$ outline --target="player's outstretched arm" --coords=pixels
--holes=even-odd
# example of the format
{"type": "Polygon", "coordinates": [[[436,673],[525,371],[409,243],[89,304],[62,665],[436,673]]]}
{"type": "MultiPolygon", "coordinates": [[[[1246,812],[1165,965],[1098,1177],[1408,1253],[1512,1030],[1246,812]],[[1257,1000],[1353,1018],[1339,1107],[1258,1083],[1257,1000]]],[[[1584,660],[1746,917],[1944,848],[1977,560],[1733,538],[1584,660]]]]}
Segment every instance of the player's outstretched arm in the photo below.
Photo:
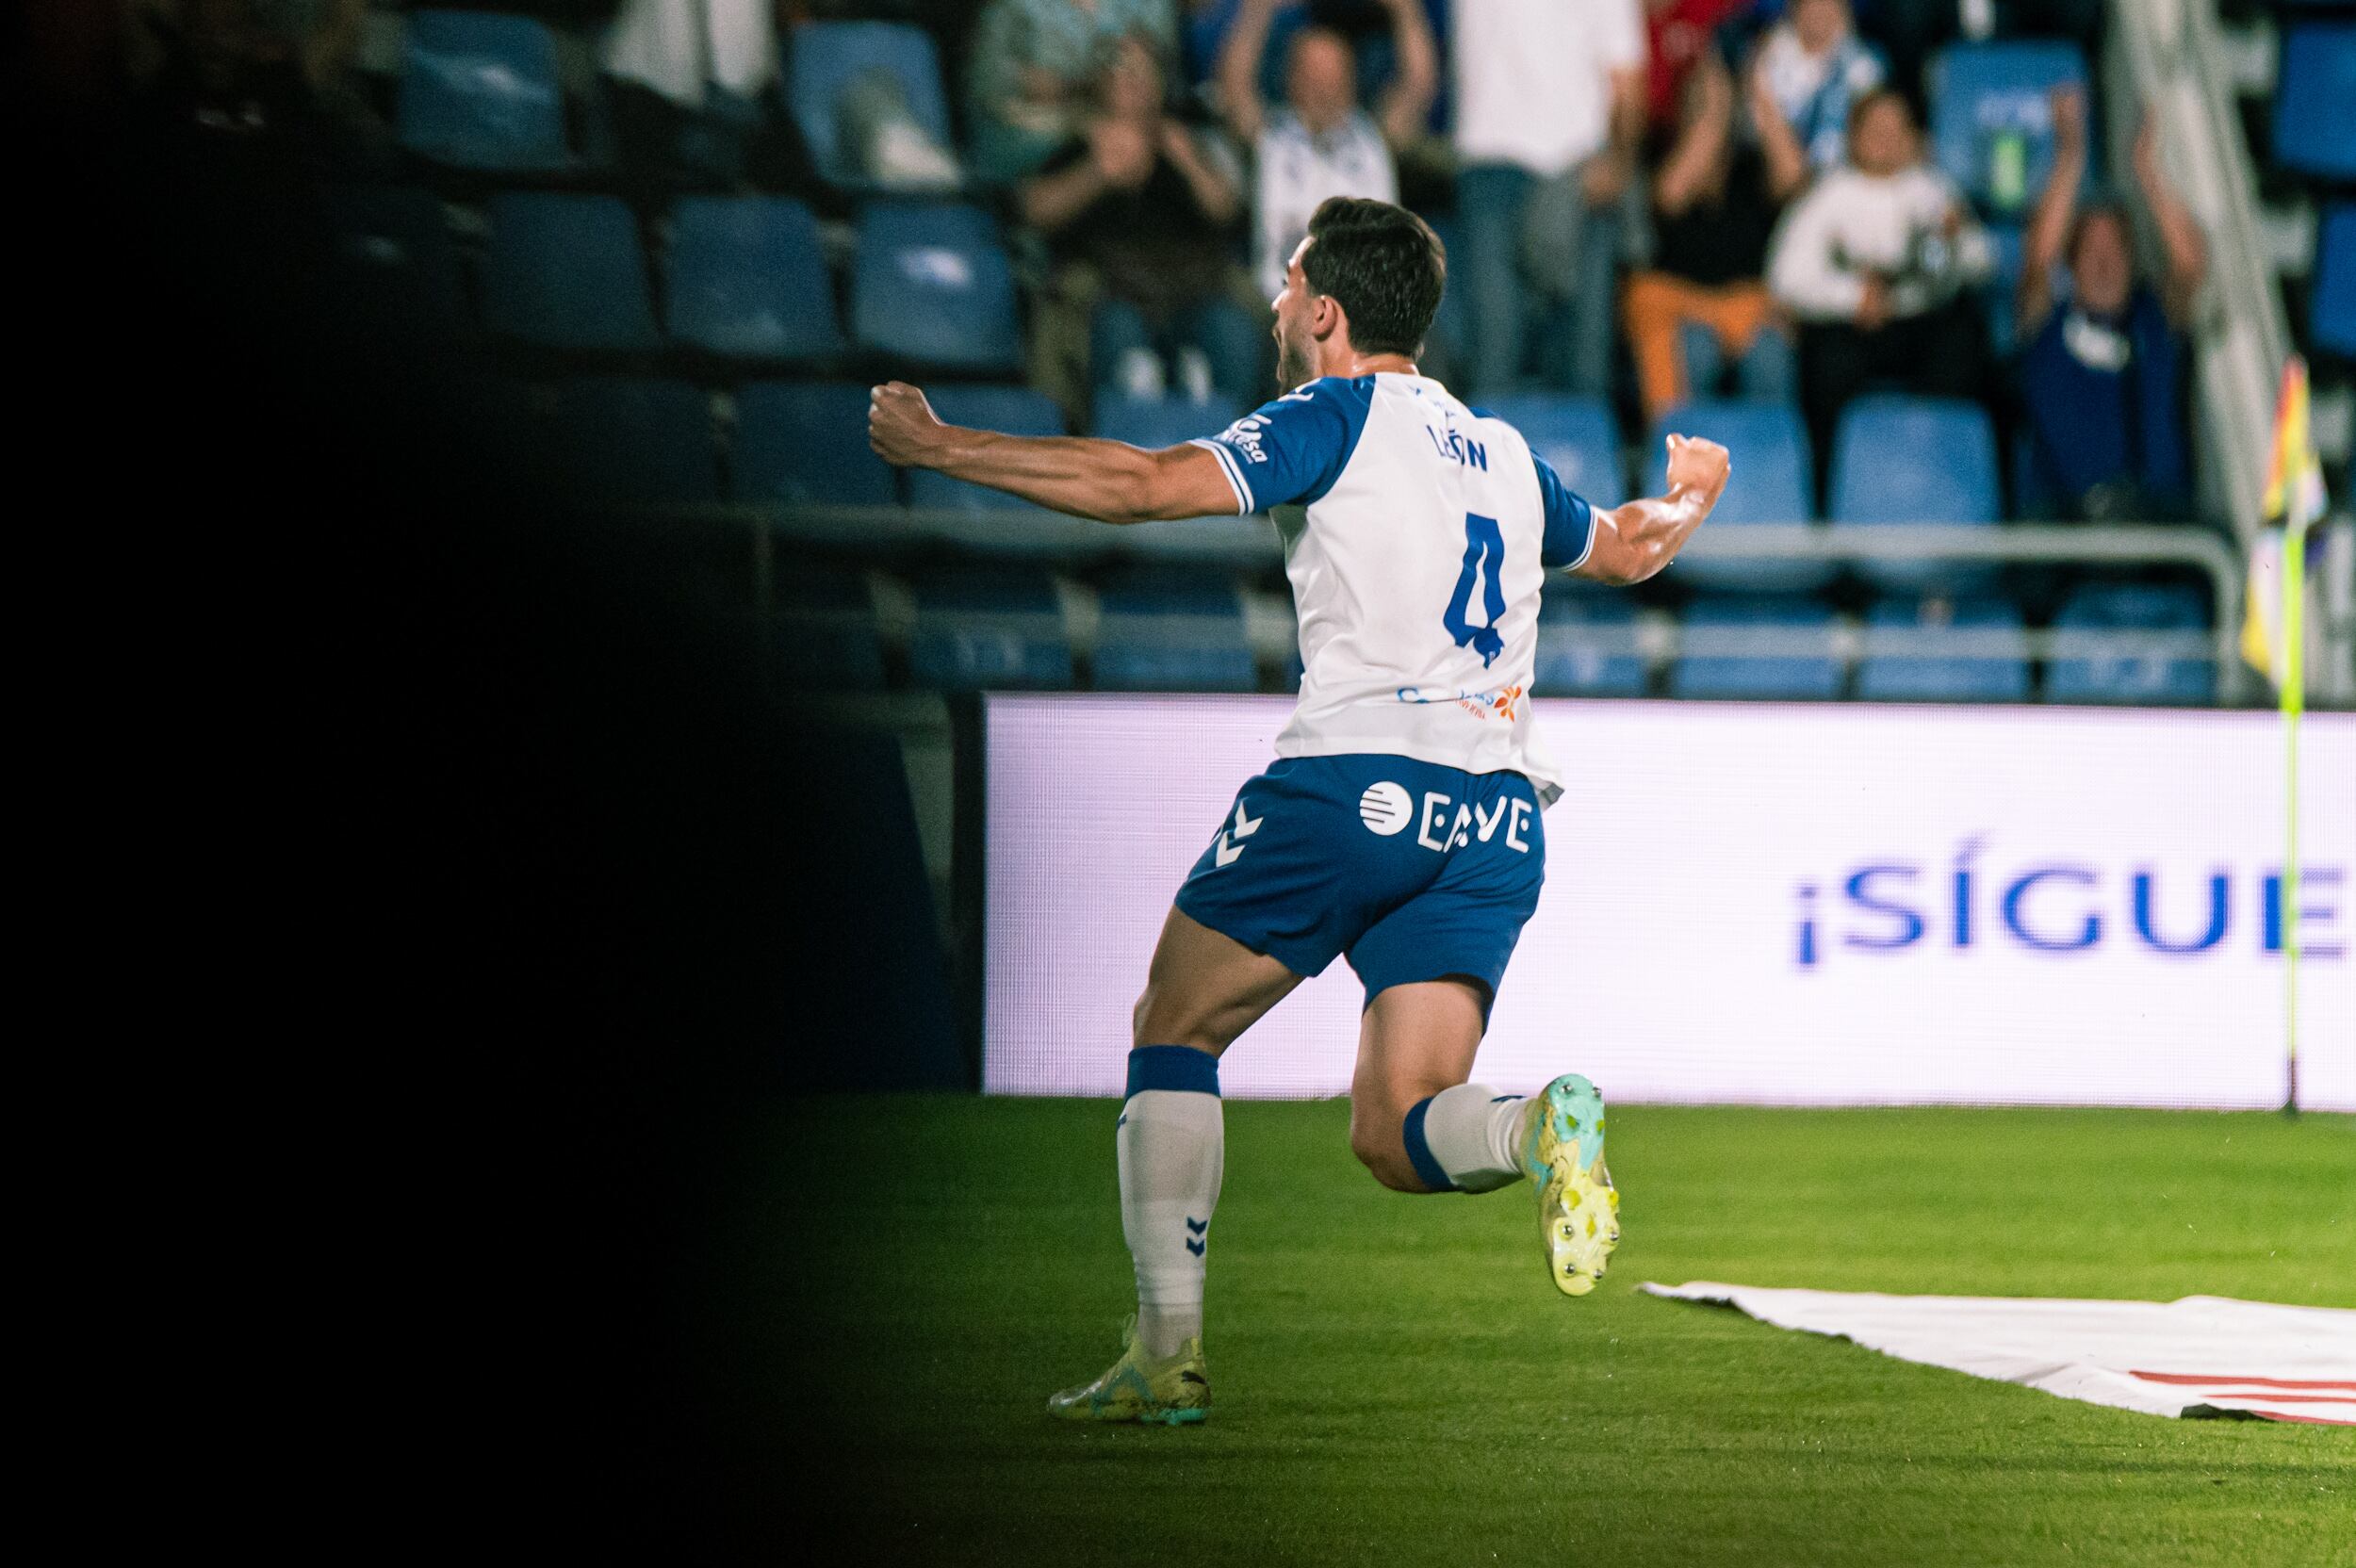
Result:
{"type": "Polygon", "coordinates": [[[1727,484],[1730,464],[1727,449],[1708,439],[1668,435],[1667,495],[1632,501],[1614,509],[1595,509],[1595,542],[1574,574],[1620,587],[1645,580],[1666,567],[1714,507],[1727,484]]]}
{"type": "Polygon", "coordinates": [[[896,381],[872,389],[869,434],[874,450],[894,466],[934,469],[954,478],[999,489],[1040,506],[1073,515],[1118,524],[1235,514],[1237,497],[1218,458],[1204,448],[1189,445],[1152,450],[1106,439],[1017,436],[945,424],[939,419],[919,388],[896,381]]]}

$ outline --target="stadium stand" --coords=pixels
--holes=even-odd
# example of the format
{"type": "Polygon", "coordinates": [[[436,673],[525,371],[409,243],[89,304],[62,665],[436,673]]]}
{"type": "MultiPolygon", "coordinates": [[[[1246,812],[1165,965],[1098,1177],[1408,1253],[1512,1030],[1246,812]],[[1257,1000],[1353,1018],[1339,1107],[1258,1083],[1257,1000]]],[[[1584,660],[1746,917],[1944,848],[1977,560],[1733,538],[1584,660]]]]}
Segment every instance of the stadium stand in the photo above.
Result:
{"type": "Polygon", "coordinates": [[[1175,691],[1250,692],[1257,689],[1258,674],[1234,581],[1223,575],[1136,567],[1102,587],[1093,659],[1094,686],[1107,691],[1175,691]]]}
{"type": "Polygon", "coordinates": [[[1074,683],[1073,661],[1053,580],[1044,572],[977,564],[938,570],[913,583],[917,612],[909,641],[911,674],[919,683],[952,692],[995,688],[1068,689],[1074,683]]]}
{"type": "Polygon", "coordinates": [[[727,357],[783,361],[823,361],[841,354],[846,346],[836,318],[831,285],[814,218],[799,201],[758,197],[688,197],[674,207],[666,280],[666,321],[676,340],[727,357]]]}
{"type": "Polygon", "coordinates": [[[1843,671],[1833,647],[1834,619],[1829,611],[1808,600],[1728,596],[1697,598],[1685,610],[1679,649],[1670,675],[1670,694],[1677,697],[1711,699],[1832,700],[1840,696],[1843,671]]]}
{"type": "MultiPolygon", "coordinates": [[[[1857,400],[1843,412],[1832,466],[1830,519],[1836,527],[1847,524],[1995,526],[2002,515],[1994,437],[1988,415],[1975,403],[1873,393],[1857,400]]],[[[1943,563],[1870,560],[1859,564],[1859,574],[1875,586],[1892,592],[1984,592],[1997,576],[1988,568],[1943,563]]]]}
{"type": "MultiPolygon", "coordinates": [[[[340,286],[363,308],[471,334],[479,322],[506,381],[532,382],[518,436],[613,498],[990,514],[1020,503],[929,473],[900,478],[868,450],[865,380],[922,379],[943,417],[1027,434],[1066,427],[1055,403],[1018,382],[1056,351],[1018,285],[1036,285],[1043,252],[984,205],[886,195],[867,176],[846,95],[903,101],[916,127],[956,149],[941,35],[892,21],[802,22],[786,30],[775,90],[677,110],[653,138],[621,143],[663,170],[607,168],[596,24],[574,11],[383,8],[373,72],[381,103],[396,112],[396,166],[345,176],[323,192],[340,286]],[[713,122],[709,157],[692,150],[703,118],[713,122]]],[[[2036,669],[1992,566],[1690,557],[1636,596],[1550,581],[1539,621],[1541,692],[1644,694],[1653,673],[1645,651],[1688,591],[1687,634],[1665,685],[1678,695],[1838,695],[1831,603],[1865,615],[1857,695],[1883,700],[2028,700],[2036,669]]],[[[2011,342],[2021,228],[2053,157],[2050,90],[2092,74],[2079,43],[2003,35],[1933,56],[1925,86],[1932,155],[1968,189],[1996,242],[1997,274],[1978,290],[1999,352],[2011,342]]],[[[1489,400],[1577,490],[1604,506],[1659,489],[1670,428],[1724,440],[1740,475],[1710,530],[1814,523],[1809,442],[1795,410],[1783,403],[1696,400],[1627,442],[1606,401],[1528,390],[1489,400]]],[[[2270,118],[2277,180],[2292,177],[2320,208],[2311,291],[2293,292],[2327,391],[2356,359],[2356,136],[2330,110],[2355,98],[2356,4],[2282,5],[2281,86],[2270,118]]],[[[1833,450],[1824,525],[1994,525],[2004,515],[1995,429],[1986,410],[1869,392],[1846,410],[1833,450]]],[[[1259,684],[1234,564],[1220,575],[1124,572],[1102,583],[1090,676],[1105,688],[1244,690],[1259,684]]],[[[1070,683],[1072,648],[1044,632],[1038,581],[942,566],[919,596],[924,654],[894,676],[921,686],[1070,683]],[[962,599],[942,588],[961,571],[994,583],[962,599]]],[[[879,514],[872,525],[816,514],[774,523],[792,538],[848,547],[826,558],[907,562],[929,531],[1005,565],[1023,555],[1091,575],[1078,534],[1044,528],[1018,538],[879,514]]],[[[792,658],[825,662],[810,628],[853,612],[848,664],[826,678],[859,690],[885,682],[874,612],[859,591],[795,585],[807,563],[783,563],[776,635],[792,658]]],[[[1206,434],[1242,412],[1228,398],[1208,404],[1099,396],[1090,432],[1154,449],[1206,434]]],[[[2140,700],[2216,678],[2168,662],[2053,662],[2048,683],[2057,700],[2140,700]]],[[[2183,627],[2180,598],[2090,591],[2071,601],[2074,629],[2183,627]]],[[[1464,371],[1461,289],[1441,309],[1427,369],[1464,371]]],[[[1407,182],[1445,239],[1462,220],[1428,170],[1407,182]]],[[[1279,90],[1285,32],[1308,14],[1284,8],[1263,64],[1279,90]]]]}
{"type": "MultiPolygon", "coordinates": [[[[1813,522],[1810,496],[1811,460],[1804,426],[1795,406],[1780,403],[1725,400],[1693,402],[1663,416],[1650,434],[1644,493],[1662,494],[1666,487],[1666,435],[1672,432],[1706,437],[1727,446],[1732,470],[1742,476],[1741,484],[1731,486],[1710,520],[1710,530],[1813,522]]],[[[1833,564],[1809,561],[1714,560],[1699,553],[1680,560],[1675,570],[1683,581],[1706,589],[1775,593],[1810,591],[1827,586],[1838,573],[1833,564]]]]}
{"type": "Polygon", "coordinates": [[[2066,42],[2021,41],[1958,44],[1942,51],[1932,62],[1931,151],[1935,159],[1989,217],[2008,219],[2023,214],[2044,186],[2053,164],[2054,137],[2049,95],[2055,87],[2070,84],[2084,88],[2088,80],[2086,61],[2074,46],[2066,42]]]}
{"type": "Polygon", "coordinates": [[[886,680],[881,643],[871,593],[859,574],[838,567],[805,564],[781,577],[777,587],[777,607],[771,628],[772,651],[780,668],[804,683],[827,690],[881,691],[886,680]]]}
{"type": "Polygon", "coordinates": [[[2031,696],[2031,671],[2021,613],[2015,605],[2000,601],[1968,601],[1946,611],[1942,602],[1885,597],[1872,606],[1867,618],[1863,658],[1858,666],[1856,695],[1864,700],[1896,701],[2024,702],[2031,696]],[[1908,634],[1901,641],[1876,635],[1895,630],[1908,634]]]}
{"type": "Polygon", "coordinates": [[[2301,23],[2284,30],[2273,120],[2273,155],[2280,163],[2299,172],[2339,181],[2356,180],[2356,130],[2351,130],[2350,105],[2356,105],[2356,21],[2301,23]]]}
{"type": "Polygon", "coordinates": [[[1586,589],[1573,580],[1548,580],[1541,601],[1533,692],[1538,695],[1642,696],[1647,690],[1647,668],[1637,643],[1637,609],[1626,595],[1586,589]]]}
{"type": "Polygon", "coordinates": [[[1224,400],[1200,404],[1174,398],[1132,398],[1113,392],[1099,395],[1093,420],[1093,434],[1150,449],[1165,448],[1217,433],[1246,411],[1240,405],[1224,400]]]}
{"type": "Polygon", "coordinates": [[[448,227],[441,203],[430,192],[417,188],[380,185],[334,185],[322,191],[322,203],[346,298],[434,332],[456,332],[468,326],[462,262],[448,227]]]}
{"type": "Polygon", "coordinates": [[[1489,400],[1484,410],[1513,424],[1523,433],[1533,449],[1552,466],[1566,486],[1599,506],[1616,506],[1627,498],[1625,479],[1621,470],[1618,437],[1610,409],[1598,400],[1519,394],[1489,400]]]}
{"type": "Polygon", "coordinates": [[[900,500],[897,473],[870,451],[865,436],[870,393],[865,385],[850,384],[758,383],[740,387],[736,397],[736,424],[732,453],[732,495],[741,501],[863,506],[891,506],[900,500]]]}
{"type": "Polygon", "coordinates": [[[977,372],[1018,373],[1023,365],[1012,269],[994,220],[979,208],[960,204],[876,201],[866,205],[859,216],[853,307],[854,335],[861,348],[914,364],[977,372]]]}
{"type": "MultiPolygon", "coordinates": [[[[2213,701],[2217,672],[2214,659],[2198,652],[2196,642],[2162,637],[2141,651],[2106,650],[2055,658],[2048,669],[2045,695],[2053,702],[2192,705],[2213,701]]],[[[2072,594],[2053,619],[2055,632],[2139,630],[2152,633],[2199,632],[2208,626],[2207,606],[2198,591],[2171,587],[2100,584],[2083,587],[2072,594]]]]}
{"type": "Polygon", "coordinates": [[[554,39],[545,25],[527,17],[473,11],[419,10],[408,16],[399,101],[399,134],[401,146],[428,161],[453,169],[511,174],[553,172],[571,169],[576,162],[567,138],[554,39]]]}
{"type": "Polygon", "coordinates": [[[883,22],[813,22],[795,28],[790,41],[791,66],[780,85],[793,119],[822,177],[839,188],[857,191],[871,188],[840,133],[839,96],[845,86],[867,72],[882,71],[895,79],[915,122],[944,146],[952,141],[939,62],[931,39],[915,26],[883,22]]]}
{"type": "Polygon", "coordinates": [[[552,412],[553,429],[565,480],[600,501],[706,503],[718,500],[720,488],[709,396],[696,386],[681,382],[617,377],[587,379],[565,384],[557,390],[552,412]]]}
{"type": "Polygon", "coordinates": [[[501,191],[490,197],[489,235],[482,264],[483,325],[492,333],[515,341],[548,349],[614,352],[656,351],[663,342],[652,312],[646,264],[637,225],[630,208],[616,197],[529,191],[501,191]]]}

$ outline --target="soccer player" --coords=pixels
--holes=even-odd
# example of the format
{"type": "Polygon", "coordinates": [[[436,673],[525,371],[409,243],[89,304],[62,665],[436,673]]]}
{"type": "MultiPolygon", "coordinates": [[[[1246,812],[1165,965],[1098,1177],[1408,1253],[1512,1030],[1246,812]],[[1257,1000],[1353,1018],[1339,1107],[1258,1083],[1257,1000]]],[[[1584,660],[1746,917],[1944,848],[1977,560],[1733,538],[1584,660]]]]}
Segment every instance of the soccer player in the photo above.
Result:
{"type": "Polygon", "coordinates": [[[1549,568],[1625,586],[1665,567],[1723,494],[1729,459],[1714,442],[1669,436],[1667,496],[1599,510],[1570,492],[1510,425],[1464,406],[1413,363],[1443,295],[1446,257],[1428,225],[1392,204],[1335,197],[1317,208],[1273,305],[1283,394],[1216,436],[1155,451],[1099,439],[1018,437],[942,424],[918,389],[896,382],[874,389],[870,442],[892,464],[935,469],[1067,514],[1118,523],[1267,510],[1280,531],[1298,607],[1303,672],[1299,706],[1266,773],[1249,780],[1177,893],[1135,1010],[1126,1099],[1116,1130],[1123,1230],[1136,1265],[1139,1315],[1120,1360],[1096,1381],[1053,1396],[1051,1413],[1076,1420],[1186,1423],[1207,1416],[1210,1392],[1201,1334],[1207,1236],[1224,1163],[1218,1058],[1304,978],[1346,955],[1367,993],[1351,1090],[1350,1147],[1381,1184],[1402,1192],[1487,1191],[1532,1179],[1549,1277],[1568,1296],[1592,1291],[1618,1237],[1617,1200],[1604,1160],[1604,1104],[1585,1077],[1562,1075],[1529,1102],[1468,1080],[1497,984],[1540,892],[1546,846],[1541,811],[1562,792],[1562,776],[1538,744],[1530,707],[1541,581],[1549,568]]]}

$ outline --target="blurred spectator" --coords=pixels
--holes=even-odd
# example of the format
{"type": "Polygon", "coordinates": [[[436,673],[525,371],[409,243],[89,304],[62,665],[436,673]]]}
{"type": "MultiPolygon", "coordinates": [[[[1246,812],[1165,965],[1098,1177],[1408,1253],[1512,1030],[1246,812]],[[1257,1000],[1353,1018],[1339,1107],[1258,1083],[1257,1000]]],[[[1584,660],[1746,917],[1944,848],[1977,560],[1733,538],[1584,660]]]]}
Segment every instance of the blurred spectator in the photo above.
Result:
{"type": "Polygon", "coordinates": [[[655,183],[640,196],[650,200],[664,182],[732,181],[741,172],[759,121],[759,95],[777,79],[779,57],[775,13],[768,0],[622,0],[599,48],[601,67],[611,81],[615,133],[626,169],[655,183]]]}
{"type": "MultiPolygon", "coordinates": [[[[1794,367],[1792,335],[1764,282],[1768,247],[1781,204],[1806,178],[1795,154],[1787,168],[1774,170],[1759,140],[1737,135],[1736,87],[1725,63],[1711,51],[1687,76],[1683,122],[1650,185],[1655,245],[1650,268],[1629,278],[1622,306],[1648,419],[1693,396],[1714,395],[1723,370],[1730,368],[1742,396],[1788,400],[1794,392],[1794,367]]],[[[1753,100],[1749,113],[1773,117],[1774,106],[1753,100]]]]}
{"type": "Polygon", "coordinates": [[[1081,130],[1090,83],[1099,73],[1104,48],[1125,37],[1147,40],[1164,70],[1176,57],[1177,25],[1173,0],[990,0],[973,33],[969,79],[970,158],[975,176],[990,182],[1013,181],[1038,171],[1049,156],[1081,130]]]}
{"type": "Polygon", "coordinates": [[[1748,16],[1759,0],[1646,0],[1644,15],[1647,51],[1646,106],[1648,131],[1659,137],[1676,135],[1682,121],[1689,75],[1705,56],[1714,52],[1715,33],[1722,24],[1748,16]]]}
{"type": "Polygon", "coordinates": [[[2086,104],[2078,90],[2064,89],[2053,94],[2057,156],[2024,239],[2018,315],[2025,342],[2020,378],[2031,446],[2036,508],[2084,520],[2150,520],[2188,516],[2192,505],[2190,443],[2184,410],[2187,347],[2182,335],[2206,270],[2205,236],[2159,167],[2155,126],[2147,109],[2133,153],[2136,180],[2160,238],[2167,270],[2156,291],[2137,275],[2131,214],[2119,200],[2097,200],[2080,208],[2076,196],[2086,161],[2086,104]],[[2068,266],[2069,298],[2055,302],[2050,274],[2057,260],[2068,266]]]}
{"type": "Polygon", "coordinates": [[[1173,378],[1198,401],[1215,387],[1242,399],[1260,391],[1267,323],[1239,303],[1231,244],[1243,208],[1238,180],[1219,164],[1219,149],[1167,112],[1160,64],[1147,40],[1120,40],[1097,78],[1083,130],[1019,191],[1023,218],[1048,236],[1058,263],[1057,292],[1067,300],[1092,301],[1088,353],[1092,382],[1139,397],[1159,396],[1173,378]]]}
{"type": "Polygon", "coordinates": [[[1750,66],[1750,96],[1756,106],[1773,106],[1775,116],[1756,115],[1762,135],[1780,144],[1797,145],[1810,169],[1837,168],[1844,156],[1850,110],[1859,99],[1884,82],[1883,59],[1855,34],[1849,0],[1794,0],[1786,18],[1766,33],[1750,66]]]}
{"type": "Polygon", "coordinates": [[[1525,345],[1535,342],[1546,380],[1573,394],[1600,397],[1609,394],[1615,269],[1644,116],[1644,40],[1637,0],[1457,0],[1451,18],[1458,156],[1456,281],[1463,286],[1470,342],[1466,376],[1472,397],[1510,389],[1521,377],[1525,345]]]}
{"type": "Polygon", "coordinates": [[[1884,382],[1921,395],[1976,398],[1985,392],[1986,328],[1962,288],[1990,270],[1990,248],[1951,180],[1922,160],[1921,139],[1904,97],[1887,87],[1865,95],[1850,112],[1847,164],[1824,173],[1784,216],[1771,248],[1769,276],[1775,298],[1800,321],[1801,400],[1815,449],[1820,493],[1829,466],[1840,411],[1868,383],[1884,382]]]}
{"type": "Polygon", "coordinates": [[[1284,288],[1287,263],[1318,204],[1333,195],[1399,200],[1393,151],[1410,144],[1420,133],[1437,88],[1437,56],[1420,0],[1382,0],[1391,18],[1399,68],[1372,117],[1358,105],[1354,53],[1347,41],[1332,29],[1311,24],[1293,34],[1286,57],[1285,102],[1270,112],[1257,86],[1270,22],[1282,0],[1244,0],[1218,61],[1219,90],[1230,127],[1254,153],[1254,264],[1261,291],[1272,297],[1284,288]]]}
{"type": "Polygon", "coordinates": [[[709,85],[740,98],[753,98],[777,79],[779,51],[771,0],[622,0],[601,49],[604,71],[617,80],[636,84],[682,108],[700,109],[706,103],[709,85]]]}

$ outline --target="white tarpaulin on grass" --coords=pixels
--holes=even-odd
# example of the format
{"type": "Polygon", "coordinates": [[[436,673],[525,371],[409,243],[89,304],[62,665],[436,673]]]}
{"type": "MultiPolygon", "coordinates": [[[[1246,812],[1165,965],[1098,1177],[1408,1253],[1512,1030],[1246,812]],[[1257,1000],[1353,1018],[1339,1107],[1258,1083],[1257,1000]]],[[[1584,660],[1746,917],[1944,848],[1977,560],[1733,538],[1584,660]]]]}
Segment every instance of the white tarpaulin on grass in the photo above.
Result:
{"type": "Polygon", "coordinates": [[[1772,1326],[1848,1339],[1894,1357],[2024,1385],[2070,1398],[2168,1416],[2246,1415],[2289,1421],[2356,1426],[2356,1311],[2283,1305],[2211,1297],[2189,1297],[2172,1302],[1882,1295],[1693,1282],[1674,1287],[1645,1282],[1645,1293],[1683,1300],[1729,1305],[1772,1326]]]}

